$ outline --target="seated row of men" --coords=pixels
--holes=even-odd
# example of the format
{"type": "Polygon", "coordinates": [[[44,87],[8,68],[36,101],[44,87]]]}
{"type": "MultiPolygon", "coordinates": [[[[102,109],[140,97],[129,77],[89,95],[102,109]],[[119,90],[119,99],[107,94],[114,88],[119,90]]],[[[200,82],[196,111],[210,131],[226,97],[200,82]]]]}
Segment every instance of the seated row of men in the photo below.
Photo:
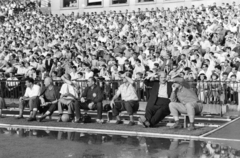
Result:
{"type": "MultiPolygon", "coordinates": [[[[53,82],[51,78],[46,78],[44,81],[44,88],[39,88],[41,87],[35,84],[32,78],[26,78],[26,84],[27,88],[24,96],[20,98],[19,113],[18,119],[22,119],[24,108],[29,104],[30,112],[30,116],[27,121],[43,121],[47,116],[51,116],[55,110],[59,110],[59,117],[57,121],[60,122],[63,114],[63,110],[67,109],[70,117],[73,123],[82,123],[81,109],[88,110],[97,110],[97,123],[103,123],[102,115],[104,107],[102,103],[103,99],[103,93],[101,89],[97,84],[95,78],[90,78],[88,81],[88,85],[85,89],[80,98],[78,97],[79,93],[77,83],[72,82],[69,73],[61,77],[64,82],[59,92],[57,87],[53,85],[53,82]],[[42,115],[37,120],[37,111],[42,115]]],[[[150,97],[147,104],[145,116],[139,118],[139,122],[145,127],[153,127],[161,121],[167,116],[172,114],[176,123],[170,128],[182,128],[182,124],[179,123],[179,114],[188,114],[190,122],[189,130],[195,130],[194,121],[195,115],[201,113],[202,109],[202,105],[197,96],[194,92],[187,88],[187,86],[182,78],[176,78],[171,82],[167,82],[165,72],[159,72],[159,81],[155,81],[152,88],[150,97]]],[[[118,89],[110,104],[109,109],[112,109],[113,114],[116,118],[116,124],[122,124],[123,122],[119,116],[120,112],[127,111],[130,118],[129,125],[132,126],[136,124],[134,121],[133,114],[137,112],[139,108],[139,100],[134,86],[134,82],[131,78],[131,73],[122,73],[121,77],[123,82],[118,89]],[[121,101],[117,100],[121,95],[121,101]]]]}

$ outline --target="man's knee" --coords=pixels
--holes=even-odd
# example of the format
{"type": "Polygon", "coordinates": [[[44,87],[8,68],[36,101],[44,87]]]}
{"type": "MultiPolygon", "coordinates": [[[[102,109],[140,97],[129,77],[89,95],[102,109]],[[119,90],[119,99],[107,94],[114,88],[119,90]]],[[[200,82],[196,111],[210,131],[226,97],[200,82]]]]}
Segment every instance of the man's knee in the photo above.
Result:
{"type": "Polygon", "coordinates": [[[185,104],[185,106],[187,110],[191,110],[194,109],[194,105],[192,103],[189,103],[185,104]]]}
{"type": "Polygon", "coordinates": [[[185,106],[187,110],[188,115],[195,115],[195,111],[194,106],[192,103],[188,103],[186,104],[185,105],[185,106]]]}
{"type": "Polygon", "coordinates": [[[171,109],[175,109],[176,107],[176,103],[174,102],[170,102],[169,105],[170,110],[171,109]]]}

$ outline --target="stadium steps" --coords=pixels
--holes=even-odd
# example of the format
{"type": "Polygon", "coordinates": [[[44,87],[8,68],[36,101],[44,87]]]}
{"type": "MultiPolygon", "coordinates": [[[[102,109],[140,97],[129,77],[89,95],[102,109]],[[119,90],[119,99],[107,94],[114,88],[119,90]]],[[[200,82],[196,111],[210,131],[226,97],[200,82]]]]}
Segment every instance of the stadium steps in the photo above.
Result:
{"type": "MultiPolygon", "coordinates": [[[[195,120],[196,120],[196,123],[198,123],[204,126],[219,126],[219,125],[232,120],[234,118],[226,117],[228,116],[222,117],[221,117],[218,115],[205,115],[201,116],[197,116],[195,120]]],[[[13,117],[18,115],[18,110],[19,112],[18,105],[18,101],[17,99],[7,100],[6,98],[6,101],[8,109],[4,109],[3,111],[3,115],[13,117]]],[[[134,115],[134,119],[137,121],[140,116],[144,116],[146,107],[146,102],[140,102],[139,105],[139,111],[134,115]]],[[[115,122],[112,118],[108,117],[111,116],[111,111],[107,113],[105,111],[103,114],[103,119],[106,120],[110,121],[110,123],[115,122]]],[[[93,120],[95,120],[97,116],[97,114],[96,110],[92,111],[93,110],[89,110],[87,113],[91,116],[93,120]]],[[[172,116],[167,116],[163,121],[163,123],[172,123],[174,120],[172,116]]],[[[179,118],[184,122],[185,127],[187,126],[188,120],[188,119],[187,115],[184,115],[179,118]]],[[[121,113],[122,120],[123,118],[127,123],[129,118],[127,115],[127,111],[121,113]]],[[[52,114],[52,119],[57,119],[58,115],[58,111],[55,111],[53,115],[52,114]]],[[[24,113],[25,117],[29,117],[29,109],[25,109],[24,113]]],[[[111,102],[109,101],[103,101],[103,105],[108,104],[111,102]]],[[[82,110],[82,114],[83,113],[86,111],[82,110]]]]}
{"type": "MultiPolygon", "coordinates": [[[[228,118],[217,117],[207,116],[201,117],[203,116],[197,116],[195,120],[196,120],[197,127],[198,126],[203,126],[218,127],[223,124],[230,121],[232,120],[228,118]]],[[[19,115],[18,114],[19,109],[17,108],[12,108],[8,109],[4,109],[3,112],[3,116],[11,117],[15,117],[19,115]]],[[[167,116],[161,123],[161,125],[171,126],[173,124],[174,120],[172,116],[167,116]]],[[[103,114],[103,119],[105,120],[109,123],[115,123],[116,121],[111,118],[107,115],[111,113],[111,111],[107,113],[105,111],[103,114]]],[[[127,112],[122,112],[121,115],[122,120],[123,118],[124,124],[128,124],[129,122],[129,118],[127,114],[127,112]]],[[[97,118],[97,114],[96,110],[94,111],[90,110],[87,113],[92,117],[93,123],[97,118]]],[[[138,111],[134,116],[134,120],[137,121],[139,117],[144,115],[146,113],[143,111],[138,111]]],[[[180,115],[180,120],[182,120],[186,128],[188,122],[187,121],[187,116],[185,115],[181,116],[180,115]]],[[[55,111],[51,117],[51,119],[56,120],[58,117],[58,111],[55,111]]],[[[30,113],[29,109],[25,109],[23,115],[24,113],[24,117],[28,118],[30,113]]],[[[82,110],[81,110],[82,114],[86,111],[82,110]]]]}

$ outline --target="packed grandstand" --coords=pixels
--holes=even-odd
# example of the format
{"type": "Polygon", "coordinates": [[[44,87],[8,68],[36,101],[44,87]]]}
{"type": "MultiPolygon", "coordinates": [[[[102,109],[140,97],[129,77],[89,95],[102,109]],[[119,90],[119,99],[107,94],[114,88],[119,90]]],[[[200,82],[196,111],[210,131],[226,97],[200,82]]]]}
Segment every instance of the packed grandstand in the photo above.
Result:
{"type": "Polygon", "coordinates": [[[120,72],[130,72],[133,79],[137,81],[136,86],[139,100],[148,100],[151,88],[151,81],[158,79],[158,73],[162,71],[166,72],[169,81],[177,76],[181,77],[190,82],[191,88],[196,91],[200,100],[204,103],[229,103],[238,104],[238,94],[240,94],[240,67],[240,5],[224,3],[220,5],[213,4],[209,6],[204,5],[188,7],[180,7],[170,10],[155,8],[148,8],[144,11],[140,9],[129,12],[103,12],[99,14],[92,13],[61,15],[42,14],[37,1],[21,1],[5,0],[0,2],[0,41],[0,69],[2,98],[19,98],[24,93],[18,90],[25,78],[31,77],[36,81],[41,81],[50,76],[56,84],[61,83],[61,76],[67,73],[71,76],[72,83],[82,90],[86,85],[85,81],[92,77],[97,79],[104,92],[106,99],[111,99],[119,85],[120,72]]]}

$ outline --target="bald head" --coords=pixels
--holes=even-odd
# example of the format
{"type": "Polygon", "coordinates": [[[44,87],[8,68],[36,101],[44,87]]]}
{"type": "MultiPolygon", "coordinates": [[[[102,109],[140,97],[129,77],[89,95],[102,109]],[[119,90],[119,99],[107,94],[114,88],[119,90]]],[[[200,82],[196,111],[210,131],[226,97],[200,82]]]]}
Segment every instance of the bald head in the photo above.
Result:
{"type": "Polygon", "coordinates": [[[167,80],[166,79],[167,74],[163,71],[162,71],[160,72],[159,73],[159,78],[160,84],[165,84],[167,80]]]}
{"type": "Polygon", "coordinates": [[[47,88],[49,85],[52,85],[53,81],[50,77],[47,77],[46,79],[45,77],[44,84],[47,88]]]}

